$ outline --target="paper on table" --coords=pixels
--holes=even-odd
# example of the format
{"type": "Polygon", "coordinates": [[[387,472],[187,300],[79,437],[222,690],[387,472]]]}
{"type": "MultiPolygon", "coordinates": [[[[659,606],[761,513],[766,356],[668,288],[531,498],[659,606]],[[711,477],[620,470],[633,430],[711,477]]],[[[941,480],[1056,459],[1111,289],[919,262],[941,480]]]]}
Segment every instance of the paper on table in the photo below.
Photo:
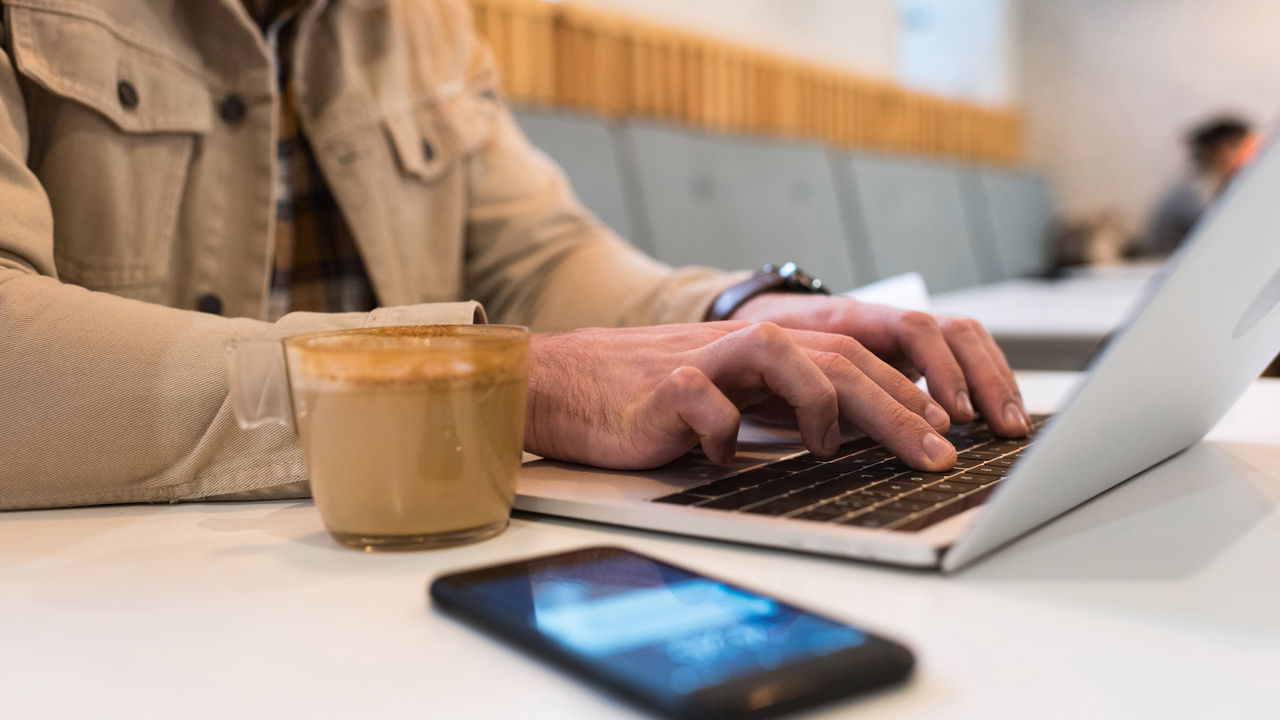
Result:
{"type": "Polygon", "coordinates": [[[918,272],[909,272],[881,280],[843,293],[844,296],[853,298],[863,302],[883,304],[910,310],[928,311],[930,307],[928,291],[923,277],[918,272]]]}

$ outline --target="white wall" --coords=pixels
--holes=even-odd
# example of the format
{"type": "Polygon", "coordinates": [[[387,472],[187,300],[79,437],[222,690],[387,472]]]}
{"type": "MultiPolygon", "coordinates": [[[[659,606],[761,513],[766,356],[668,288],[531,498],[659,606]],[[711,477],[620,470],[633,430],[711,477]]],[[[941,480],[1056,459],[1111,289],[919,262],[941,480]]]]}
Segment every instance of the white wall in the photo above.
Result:
{"type": "Polygon", "coordinates": [[[899,82],[906,86],[930,93],[988,105],[1007,106],[1014,102],[1014,0],[899,0],[900,36],[897,60],[899,82]]]}
{"type": "Polygon", "coordinates": [[[879,78],[893,78],[895,71],[895,45],[898,30],[896,0],[575,0],[578,4],[614,7],[638,16],[645,16],[689,28],[879,78]]]}
{"type": "Polygon", "coordinates": [[[1185,165],[1182,137],[1187,129],[1208,114],[1226,110],[1239,112],[1259,123],[1268,123],[1280,105],[1280,3],[1275,0],[1020,0],[1020,98],[1027,114],[1029,160],[1048,171],[1060,206],[1071,215],[1113,206],[1139,228],[1153,201],[1185,165]]]}

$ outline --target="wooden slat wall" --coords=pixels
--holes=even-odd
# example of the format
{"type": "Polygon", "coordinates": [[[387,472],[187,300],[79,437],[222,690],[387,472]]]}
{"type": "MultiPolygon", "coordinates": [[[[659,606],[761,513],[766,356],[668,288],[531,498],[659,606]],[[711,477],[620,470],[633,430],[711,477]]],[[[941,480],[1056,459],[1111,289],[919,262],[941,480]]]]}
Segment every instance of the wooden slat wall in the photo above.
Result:
{"type": "Polygon", "coordinates": [[[504,75],[506,92],[519,104],[577,109],[613,117],[631,115],[656,118],[710,129],[819,140],[841,148],[867,148],[1005,164],[1017,163],[1021,156],[1022,130],[1019,114],[908,91],[883,82],[718,39],[573,4],[528,0],[471,0],[480,34],[490,42],[504,75]]]}

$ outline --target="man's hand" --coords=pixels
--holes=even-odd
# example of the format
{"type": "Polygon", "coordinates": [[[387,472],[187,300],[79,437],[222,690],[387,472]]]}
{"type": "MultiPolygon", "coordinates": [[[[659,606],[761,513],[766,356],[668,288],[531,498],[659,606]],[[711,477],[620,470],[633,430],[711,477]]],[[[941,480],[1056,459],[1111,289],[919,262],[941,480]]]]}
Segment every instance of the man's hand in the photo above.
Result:
{"type": "Polygon", "coordinates": [[[829,456],[840,446],[842,418],[885,445],[911,466],[928,470],[948,469],[955,461],[955,449],[938,434],[950,425],[947,412],[903,375],[849,336],[781,328],[774,323],[723,322],[627,329],[594,329],[533,337],[525,446],[530,452],[554,458],[619,469],[649,468],[674,460],[700,442],[711,460],[726,463],[734,454],[742,410],[768,401],[784,403],[793,413],[806,447],[817,455],[829,456]]]}
{"type": "Polygon", "coordinates": [[[925,376],[930,394],[945,408],[954,422],[961,423],[973,421],[976,408],[997,434],[1016,438],[1027,434],[1030,423],[1010,366],[990,334],[979,324],[971,319],[946,317],[859,302],[847,297],[775,293],[762,295],[748,301],[734,314],[733,319],[754,322],[767,321],[788,328],[843,334],[855,339],[882,359],[909,372],[916,371],[925,376]]]}

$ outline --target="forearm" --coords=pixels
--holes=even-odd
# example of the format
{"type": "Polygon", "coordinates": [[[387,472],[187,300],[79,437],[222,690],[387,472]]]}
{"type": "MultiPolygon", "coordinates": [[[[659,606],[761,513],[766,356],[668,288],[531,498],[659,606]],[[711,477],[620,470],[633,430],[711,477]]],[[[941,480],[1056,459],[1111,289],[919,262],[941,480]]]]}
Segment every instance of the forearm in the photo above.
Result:
{"type": "Polygon", "coordinates": [[[380,324],[378,315],[359,313],[335,315],[295,313],[274,324],[244,319],[229,319],[138,302],[69,285],[17,269],[0,267],[0,327],[4,327],[4,342],[0,344],[0,376],[5,381],[0,406],[0,509],[182,500],[251,492],[260,497],[296,495],[305,491],[306,474],[294,433],[284,427],[241,432],[228,405],[223,343],[232,337],[281,337],[302,332],[380,324]]]}
{"type": "Polygon", "coordinates": [[[581,236],[563,238],[559,252],[546,252],[546,260],[522,282],[507,284],[485,300],[500,321],[526,325],[542,331],[555,331],[586,327],[623,327],[683,323],[701,321],[714,298],[727,287],[741,280],[745,275],[698,267],[671,268],[648,257],[599,228],[584,227],[570,232],[581,236]]]}
{"type": "Polygon", "coordinates": [[[472,295],[482,300],[496,320],[527,325],[539,330],[557,330],[588,326],[636,326],[700,321],[717,294],[745,276],[704,268],[669,268],[622,241],[581,206],[559,168],[531,147],[505,109],[499,109],[489,141],[468,160],[471,206],[469,210],[467,286],[472,295]]]}
{"type": "Polygon", "coordinates": [[[747,273],[731,273],[700,267],[671,268],[651,259],[628,245],[620,248],[604,242],[585,244],[550,270],[540,309],[548,319],[559,319],[563,328],[609,325],[632,326],[675,324],[701,321],[716,297],[727,288],[743,279],[747,273]]]}

